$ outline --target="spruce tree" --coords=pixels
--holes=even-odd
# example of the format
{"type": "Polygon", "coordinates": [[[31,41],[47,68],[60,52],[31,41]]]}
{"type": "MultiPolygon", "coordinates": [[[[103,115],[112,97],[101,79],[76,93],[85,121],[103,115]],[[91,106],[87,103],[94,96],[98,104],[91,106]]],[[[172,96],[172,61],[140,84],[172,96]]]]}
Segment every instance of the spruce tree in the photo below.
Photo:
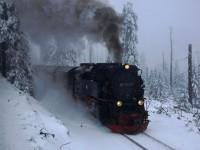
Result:
{"type": "Polygon", "coordinates": [[[32,93],[32,75],[30,59],[29,54],[29,49],[28,44],[23,34],[20,30],[20,24],[15,7],[14,3],[6,0],[0,0],[0,46],[1,54],[5,54],[5,59],[4,57],[5,65],[5,71],[6,69],[5,75],[8,80],[9,81],[16,86],[16,87],[25,92],[32,93]]]}
{"type": "Polygon", "coordinates": [[[121,38],[123,50],[124,50],[123,57],[123,63],[138,64],[137,56],[136,45],[138,40],[137,39],[137,34],[136,34],[138,29],[137,22],[137,17],[133,10],[133,4],[129,2],[124,6],[122,14],[123,21],[122,28],[122,31],[121,38]]]}

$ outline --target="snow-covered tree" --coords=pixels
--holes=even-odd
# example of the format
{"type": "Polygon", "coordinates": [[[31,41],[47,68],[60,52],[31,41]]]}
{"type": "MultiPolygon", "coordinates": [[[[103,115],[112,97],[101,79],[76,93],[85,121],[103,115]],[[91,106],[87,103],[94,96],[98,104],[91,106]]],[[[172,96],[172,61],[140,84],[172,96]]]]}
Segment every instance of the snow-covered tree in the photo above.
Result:
{"type": "Polygon", "coordinates": [[[174,81],[173,85],[174,84],[172,93],[173,95],[173,96],[178,103],[187,103],[188,96],[187,87],[187,79],[186,74],[182,73],[175,73],[174,77],[174,81]]]}
{"type": "Polygon", "coordinates": [[[55,40],[53,39],[51,40],[50,41],[48,47],[49,52],[48,52],[44,58],[45,62],[45,64],[49,65],[62,66],[67,66],[65,65],[73,66],[77,65],[78,55],[78,51],[74,49],[70,48],[69,49],[66,44],[66,47],[67,48],[61,49],[60,50],[55,40]]]}
{"type": "Polygon", "coordinates": [[[194,65],[193,70],[193,83],[192,81],[193,85],[192,83],[193,89],[193,98],[194,104],[200,104],[199,102],[200,98],[200,66],[196,66],[196,68],[194,65]]]}
{"type": "Polygon", "coordinates": [[[197,83],[198,89],[198,97],[197,102],[199,105],[200,108],[200,64],[198,64],[198,65],[197,69],[198,68],[197,73],[197,77],[198,85],[197,83]]]}
{"type": "Polygon", "coordinates": [[[162,100],[168,97],[169,95],[169,86],[166,82],[165,80],[165,76],[162,75],[164,74],[157,69],[155,69],[150,71],[149,77],[147,77],[147,81],[145,82],[146,84],[147,96],[150,96],[148,97],[156,99],[158,100],[162,100]]]}
{"type": "Polygon", "coordinates": [[[30,60],[29,53],[28,54],[29,49],[28,44],[23,34],[20,30],[20,24],[19,19],[17,15],[14,3],[6,0],[0,0],[0,42],[1,52],[5,54],[5,58],[6,76],[8,80],[21,90],[26,91],[24,92],[32,93],[32,76],[30,60]]]}
{"type": "Polygon", "coordinates": [[[192,81],[193,85],[192,83],[193,89],[193,96],[195,102],[198,96],[199,96],[198,85],[199,82],[198,79],[197,69],[194,67],[193,68],[193,83],[192,81]]]}
{"type": "Polygon", "coordinates": [[[124,6],[122,14],[123,21],[122,28],[121,39],[123,51],[124,51],[123,56],[123,63],[138,64],[137,56],[136,45],[138,40],[137,39],[137,34],[136,34],[138,29],[137,22],[137,17],[133,10],[133,4],[130,2],[129,2],[124,6]]]}
{"type": "Polygon", "coordinates": [[[198,83],[199,95],[200,98],[200,64],[198,64],[198,66],[197,77],[198,83]]]}

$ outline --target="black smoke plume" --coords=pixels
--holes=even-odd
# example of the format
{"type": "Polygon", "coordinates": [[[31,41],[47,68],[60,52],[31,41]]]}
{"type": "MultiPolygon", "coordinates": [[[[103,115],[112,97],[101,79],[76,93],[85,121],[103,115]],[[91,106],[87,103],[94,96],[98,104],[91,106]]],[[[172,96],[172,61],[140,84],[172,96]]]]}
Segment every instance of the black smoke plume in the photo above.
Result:
{"type": "Polygon", "coordinates": [[[73,43],[77,45],[80,38],[86,36],[94,42],[104,42],[106,45],[110,53],[114,54],[114,62],[121,62],[121,56],[122,50],[119,39],[119,35],[121,22],[121,18],[117,14],[114,9],[107,5],[105,0],[42,0],[16,0],[16,1],[21,19],[22,28],[25,30],[36,43],[40,43],[40,45],[45,46],[44,42],[47,37],[54,36],[57,40],[61,47],[65,44],[71,44],[73,43]]]}

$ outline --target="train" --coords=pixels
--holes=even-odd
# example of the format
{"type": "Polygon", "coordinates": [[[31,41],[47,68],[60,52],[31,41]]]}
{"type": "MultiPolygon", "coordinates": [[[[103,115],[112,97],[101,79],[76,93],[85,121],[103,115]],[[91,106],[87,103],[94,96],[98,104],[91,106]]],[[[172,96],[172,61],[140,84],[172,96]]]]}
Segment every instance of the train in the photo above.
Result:
{"type": "Polygon", "coordinates": [[[84,63],[79,66],[71,69],[67,72],[67,86],[75,100],[81,100],[86,105],[88,109],[95,117],[99,119],[102,124],[109,128],[112,132],[116,133],[120,133],[135,134],[142,132],[146,129],[149,123],[148,116],[148,112],[145,107],[144,90],[145,86],[141,76],[142,72],[139,68],[135,65],[116,63],[84,63]]]}

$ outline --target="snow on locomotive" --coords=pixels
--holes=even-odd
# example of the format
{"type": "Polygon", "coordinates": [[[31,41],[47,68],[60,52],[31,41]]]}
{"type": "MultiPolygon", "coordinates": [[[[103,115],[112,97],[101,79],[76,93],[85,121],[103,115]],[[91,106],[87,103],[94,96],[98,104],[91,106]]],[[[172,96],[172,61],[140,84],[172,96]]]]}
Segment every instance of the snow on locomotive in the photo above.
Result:
{"type": "Polygon", "coordinates": [[[71,90],[74,97],[79,99],[83,101],[88,107],[93,114],[106,126],[112,130],[112,132],[121,133],[126,133],[133,134],[138,133],[144,131],[147,127],[149,122],[148,117],[148,113],[145,109],[144,104],[144,86],[143,81],[141,77],[141,70],[134,65],[130,65],[126,64],[124,65],[117,63],[102,63],[92,64],[88,63],[86,64],[82,64],[78,67],[71,69],[68,73],[68,85],[71,90]]]}

